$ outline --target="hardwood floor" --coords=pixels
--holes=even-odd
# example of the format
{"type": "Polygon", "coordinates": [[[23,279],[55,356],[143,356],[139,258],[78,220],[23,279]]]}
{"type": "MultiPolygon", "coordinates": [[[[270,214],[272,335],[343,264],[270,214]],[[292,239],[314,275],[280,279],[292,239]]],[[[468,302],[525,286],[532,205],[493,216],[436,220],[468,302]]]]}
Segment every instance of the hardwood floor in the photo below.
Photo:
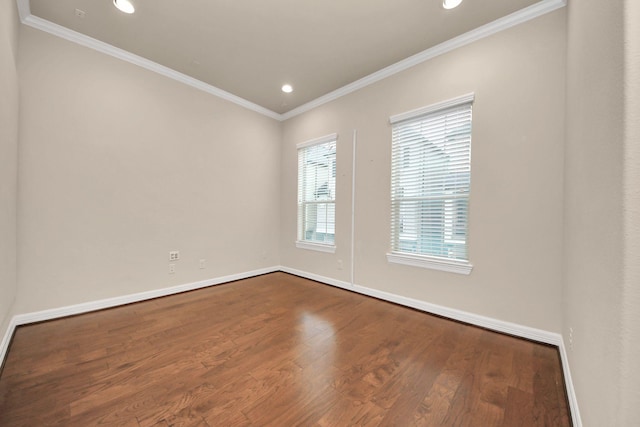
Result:
{"type": "Polygon", "coordinates": [[[282,273],[268,275],[117,308],[17,328],[0,380],[0,426],[11,426],[455,426],[570,426],[558,349],[480,329],[282,273]]]}

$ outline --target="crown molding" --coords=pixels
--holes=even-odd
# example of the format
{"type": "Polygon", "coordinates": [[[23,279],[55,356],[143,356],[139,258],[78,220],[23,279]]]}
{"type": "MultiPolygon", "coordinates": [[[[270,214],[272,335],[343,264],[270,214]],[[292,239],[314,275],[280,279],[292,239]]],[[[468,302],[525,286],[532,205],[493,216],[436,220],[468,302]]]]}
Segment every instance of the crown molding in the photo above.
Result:
{"type": "Polygon", "coordinates": [[[17,0],[21,22],[26,25],[111,56],[133,64],[154,72],[215,96],[276,120],[281,121],[282,115],[211,85],[167,67],[109,44],[77,32],[44,19],[35,16],[30,13],[29,0],[17,0]]]}
{"type": "Polygon", "coordinates": [[[29,0],[16,0],[19,16],[20,19],[23,24],[26,20],[30,15],[31,17],[30,4],[29,0]]]}
{"type": "Polygon", "coordinates": [[[566,6],[567,0],[544,0],[435,46],[382,69],[356,81],[282,114],[277,113],[197,79],[124,50],[35,16],[31,14],[29,0],[16,0],[20,17],[22,23],[29,26],[139,66],[258,113],[279,121],[284,121],[356,91],[443,54],[566,6]]]}
{"type": "Polygon", "coordinates": [[[458,48],[546,14],[566,6],[566,0],[543,0],[535,4],[489,23],[400,61],[349,84],[289,111],[283,114],[281,119],[286,120],[344,96],[434,58],[458,48]]]}

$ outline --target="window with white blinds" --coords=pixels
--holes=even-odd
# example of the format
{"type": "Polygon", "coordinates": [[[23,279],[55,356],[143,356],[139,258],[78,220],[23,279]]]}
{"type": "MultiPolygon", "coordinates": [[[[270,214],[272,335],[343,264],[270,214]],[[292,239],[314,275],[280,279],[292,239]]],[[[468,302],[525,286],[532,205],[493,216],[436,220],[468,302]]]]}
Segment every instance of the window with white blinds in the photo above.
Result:
{"type": "Polygon", "coordinates": [[[469,274],[467,235],[468,225],[468,208],[470,184],[470,162],[473,94],[460,98],[392,117],[392,161],[391,182],[392,232],[390,261],[469,274]]]}
{"type": "Polygon", "coordinates": [[[336,149],[337,135],[333,134],[304,143],[298,144],[298,223],[297,246],[302,248],[333,252],[335,248],[335,197],[336,175],[336,149]]]}

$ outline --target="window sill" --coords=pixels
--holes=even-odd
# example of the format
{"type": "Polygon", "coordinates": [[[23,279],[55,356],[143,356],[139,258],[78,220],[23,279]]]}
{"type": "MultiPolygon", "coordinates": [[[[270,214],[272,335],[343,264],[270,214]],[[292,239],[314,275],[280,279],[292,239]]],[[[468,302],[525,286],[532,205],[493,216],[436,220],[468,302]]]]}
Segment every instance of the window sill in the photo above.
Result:
{"type": "Polygon", "coordinates": [[[401,253],[388,253],[387,258],[388,262],[395,263],[417,267],[426,268],[449,272],[467,275],[469,275],[473,267],[468,261],[452,260],[441,258],[401,253]]]}
{"type": "Polygon", "coordinates": [[[318,243],[314,243],[303,241],[296,241],[296,247],[302,249],[312,250],[321,252],[330,253],[335,253],[336,247],[335,245],[322,244],[318,243]]]}

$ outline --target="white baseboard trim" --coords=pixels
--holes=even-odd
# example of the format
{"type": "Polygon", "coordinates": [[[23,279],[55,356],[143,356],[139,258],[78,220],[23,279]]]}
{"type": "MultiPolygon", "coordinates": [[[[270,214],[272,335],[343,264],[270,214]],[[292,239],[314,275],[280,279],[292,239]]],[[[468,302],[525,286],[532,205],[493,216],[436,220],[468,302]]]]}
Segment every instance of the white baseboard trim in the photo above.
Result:
{"type": "Polygon", "coordinates": [[[394,294],[358,285],[354,285],[354,290],[360,293],[430,313],[495,331],[553,345],[559,345],[562,340],[561,334],[546,331],[496,319],[423,301],[394,294]]]}
{"type": "Polygon", "coordinates": [[[307,272],[284,266],[280,266],[280,271],[302,277],[322,283],[345,289],[350,290],[354,290],[354,289],[349,282],[339,280],[307,272]]]}
{"type": "Polygon", "coordinates": [[[6,355],[15,329],[17,325],[16,325],[15,321],[15,317],[16,316],[12,317],[7,325],[7,328],[0,343],[0,366],[2,366],[5,360],[6,355]]]}
{"type": "Polygon", "coordinates": [[[573,427],[582,427],[582,423],[576,394],[573,384],[570,370],[569,361],[564,342],[563,339],[559,347],[558,345],[563,369],[566,390],[573,423],[573,427]]]}
{"type": "Polygon", "coordinates": [[[17,326],[95,311],[147,300],[217,285],[261,275],[279,271],[279,265],[266,268],[190,283],[111,298],[30,313],[16,315],[12,317],[0,345],[0,364],[4,361],[14,331],[17,326]]]}
{"type": "Polygon", "coordinates": [[[571,377],[568,358],[566,352],[563,338],[561,334],[529,327],[451,308],[366,287],[306,272],[288,267],[280,266],[281,271],[369,296],[398,304],[466,323],[503,333],[539,342],[557,346],[559,350],[571,415],[574,427],[582,427],[577,400],[571,377]]]}
{"type": "Polygon", "coordinates": [[[496,319],[443,306],[370,288],[356,284],[352,285],[350,283],[287,267],[281,265],[280,270],[284,272],[345,289],[376,298],[441,316],[499,332],[557,346],[561,345],[563,337],[559,334],[496,319]]]}
{"type": "Polygon", "coordinates": [[[582,427],[577,400],[571,377],[568,359],[562,335],[455,309],[366,287],[284,266],[274,266],[266,268],[176,286],[58,308],[13,316],[10,321],[0,344],[0,364],[4,361],[14,331],[17,326],[100,310],[217,285],[279,271],[291,274],[340,288],[459,321],[503,333],[557,346],[559,349],[567,393],[574,427],[582,427]]]}
{"type": "Polygon", "coordinates": [[[234,274],[206,280],[165,288],[90,302],[42,311],[14,316],[17,325],[20,325],[42,321],[100,310],[156,298],[221,284],[278,271],[279,267],[275,266],[242,273],[234,274]]]}

